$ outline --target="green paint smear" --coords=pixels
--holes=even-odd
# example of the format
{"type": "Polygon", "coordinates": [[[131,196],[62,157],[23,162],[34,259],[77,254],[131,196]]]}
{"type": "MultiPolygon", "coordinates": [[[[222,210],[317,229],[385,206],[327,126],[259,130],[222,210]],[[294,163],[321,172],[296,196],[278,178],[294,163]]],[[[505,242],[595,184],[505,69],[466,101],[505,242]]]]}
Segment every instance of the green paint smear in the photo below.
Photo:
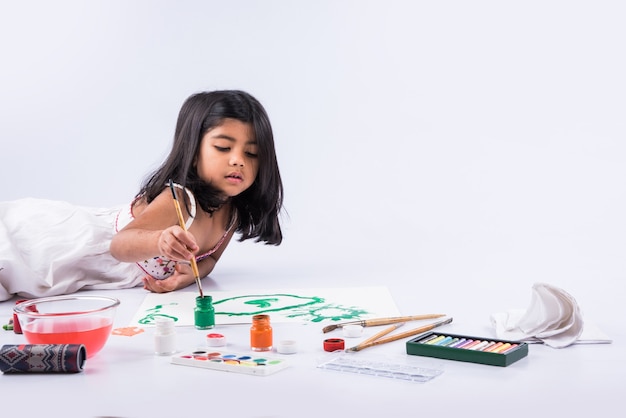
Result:
{"type": "MultiPolygon", "coordinates": [[[[163,317],[172,318],[176,322],[180,319],[174,316],[161,313],[161,310],[164,309],[164,306],[159,304],[152,308],[146,310],[147,314],[142,318],[138,320],[138,323],[145,325],[147,325],[155,323],[157,317],[163,317]]],[[[167,305],[178,305],[178,303],[171,303],[167,305]]]]}
{"type": "Polygon", "coordinates": [[[247,316],[270,312],[281,312],[316,304],[323,303],[325,299],[313,296],[313,297],[284,294],[270,294],[266,295],[246,295],[220,300],[213,303],[216,310],[215,314],[234,316],[247,316]],[[229,302],[242,302],[244,305],[256,307],[257,310],[246,312],[230,312],[218,310],[218,305],[229,302]],[[289,304],[289,301],[286,305],[275,307],[276,304],[287,301],[290,298],[303,301],[301,303],[289,304]]]}
{"type": "Polygon", "coordinates": [[[325,299],[317,296],[302,296],[290,294],[268,294],[264,295],[247,295],[224,299],[212,303],[215,306],[228,303],[242,303],[246,306],[254,308],[249,312],[220,311],[216,308],[216,315],[239,316],[250,316],[263,313],[276,312],[288,313],[287,318],[300,318],[309,320],[312,322],[321,322],[326,320],[337,321],[360,319],[362,315],[367,315],[369,312],[358,307],[350,307],[339,305],[325,303],[325,299]],[[295,304],[291,299],[296,300],[295,304]]]}

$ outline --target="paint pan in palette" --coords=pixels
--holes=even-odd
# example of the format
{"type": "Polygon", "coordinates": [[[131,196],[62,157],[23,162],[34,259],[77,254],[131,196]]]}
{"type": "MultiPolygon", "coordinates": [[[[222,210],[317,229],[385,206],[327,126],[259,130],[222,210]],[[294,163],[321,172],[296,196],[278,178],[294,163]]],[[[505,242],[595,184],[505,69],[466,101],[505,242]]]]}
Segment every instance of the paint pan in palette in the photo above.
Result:
{"type": "Polygon", "coordinates": [[[527,356],[528,352],[528,344],[523,342],[498,340],[487,338],[429,332],[412,339],[406,343],[406,354],[476,363],[499,366],[507,366],[527,356]]]}
{"type": "Polygon", "coordinates": [[[289,367],[288,362],[284,359],[264,356],[260,355],[252,355],[212,351],[198,350],[192,352],[176,355],[171,358],[171,363],[178,365],[182,365],[236,373],[247,374],[261,376],[267,376],[289,367]]]}

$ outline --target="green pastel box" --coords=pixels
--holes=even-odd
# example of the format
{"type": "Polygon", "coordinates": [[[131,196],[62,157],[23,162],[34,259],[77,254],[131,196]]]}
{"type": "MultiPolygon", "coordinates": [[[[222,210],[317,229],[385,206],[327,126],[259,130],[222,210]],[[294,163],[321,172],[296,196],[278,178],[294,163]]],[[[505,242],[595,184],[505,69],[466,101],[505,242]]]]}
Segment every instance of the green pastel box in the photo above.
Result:
{"type": "Polygon", "coordinates": [[[506,367],[528,355],[528,344],[520,341],[509,341],[480,337],[430,332],[407,341],[406,346],[407,354],[476,363],[506,367]]]}

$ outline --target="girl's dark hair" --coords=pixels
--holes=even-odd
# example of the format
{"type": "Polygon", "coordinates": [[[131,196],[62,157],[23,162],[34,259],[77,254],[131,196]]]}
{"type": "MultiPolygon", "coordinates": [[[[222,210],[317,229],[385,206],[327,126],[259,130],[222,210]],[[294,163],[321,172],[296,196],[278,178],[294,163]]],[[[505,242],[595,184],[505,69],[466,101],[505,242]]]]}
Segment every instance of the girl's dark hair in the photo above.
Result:
{"type": "Polygon", "coordinates": [[[257,176],[252,186],[239,195],[231,198],[231,202],[236,211],[238,225],[235,231],[241,234],[240,241],[255,238],[257,242],[262,241],[268,244],[279,245],[283,239],[278,217],[282,207],[283,187],[276,156],[272,128],[265,110],[259,101],[246,92],[234,90],[195,93],[187,99],[180,110],[177,122],[172,150],[162,165],[145,180],[138,195],[146,198],[149,203],[161,193],[171,179],[176,183],[191,190],[202,209],[210,213],[216,210],[224,202],[219,191],[199,178],[194,163],[202,139],[206,132],[218,126],[227,118],[234,119],[250,124],[257,143],[259,167],[257,176]]]}

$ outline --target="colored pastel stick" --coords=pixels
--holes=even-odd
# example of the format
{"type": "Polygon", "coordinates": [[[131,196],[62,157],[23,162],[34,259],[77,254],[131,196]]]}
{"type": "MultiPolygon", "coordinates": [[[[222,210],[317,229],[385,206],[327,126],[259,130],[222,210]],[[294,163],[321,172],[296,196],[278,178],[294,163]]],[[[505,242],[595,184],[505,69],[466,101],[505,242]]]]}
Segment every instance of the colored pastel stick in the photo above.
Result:
{"type": "Polygon", "coordinates": [[[444,339],[446,337],[442,335],[441,335],[436,338],[427,342],[426,344],[435,344],[440,341],[444,339]]]}
{"type": "Polygon", "coordinates": [[[449,345],[448,347],[453,348],[457,348],[468,341],[464,338],[460,338],[459,340],[449,345]]]}
{"type": "Polygon", "coordinates": [[[433,334],[419,341],[419,343],[424,344],[438,337],[438,335],[434,334],[433,334]]]}
{"type": "Polygon", "coordinates": [[[470,345],[470,344],[474,343],[475,340],[471,339],[466,339],[464,343],[462,344],[457,345],[455,348],[463,348],[463,349],[470,345]]]}
{"type": "Polygon", "coordinates": [[[490,341],[484,346],[479,350],[484,351],[486,351],[487,350],[496,344],[494,341],[490,341]]]}
{"type": "Polygon", "coordinates": [[[519,344],[512,344],[509,348],[505,350],[500,352],[500,353],[505,354],[509,352],[510,351],[514,350],[518,345],[519,344]]]}
{"type": "Polygon", "coordinates": [[[512,344],[507,342],[507,343],[502,344],[501,346],[493,350],[494,353],[501,353],[509,348],[510,348],[511,345],[512,344]]]}
{"type": "Polygon", "coordinates": [[[440,345],[438,346],[444,345],[448,342],[452,340],[452,337],[448,336],[435,343],[435,345],[440,345]]]}
{"type": "Polygon", "coordinates": [[[451,340],[443,344],[440,345],[444,346],[449,347],[457,342],[458,342],[459,338],[452,338],[451,340]]]}
{"type": "Polygon", "coordinates": [[[484,349],[483,351],[488,352],[492,352],[504,344],[502,342],[498,342],[484,349]]]}
{"type": "Polygon", "coordinates": [[[477,344],[471,347],[469,347],[469,349],[474,350],[480,350],[488,344],[488,341],[482,341],[477,344]]]}
{"type": "Polygon", "coordinates": [[[462,348],[467,349],[473,349],[471,348],[481,343],[481,340],[475,340],[473,341],[467,345],[466,345],[462,348]]]}
{"type": "Polygon", "coordinates": [[[502,351],[503,350],[504,350],[510,346],[510,343],[503,342],[502,344],[492,350],[492,352],[497,353],[502,351]]]}

